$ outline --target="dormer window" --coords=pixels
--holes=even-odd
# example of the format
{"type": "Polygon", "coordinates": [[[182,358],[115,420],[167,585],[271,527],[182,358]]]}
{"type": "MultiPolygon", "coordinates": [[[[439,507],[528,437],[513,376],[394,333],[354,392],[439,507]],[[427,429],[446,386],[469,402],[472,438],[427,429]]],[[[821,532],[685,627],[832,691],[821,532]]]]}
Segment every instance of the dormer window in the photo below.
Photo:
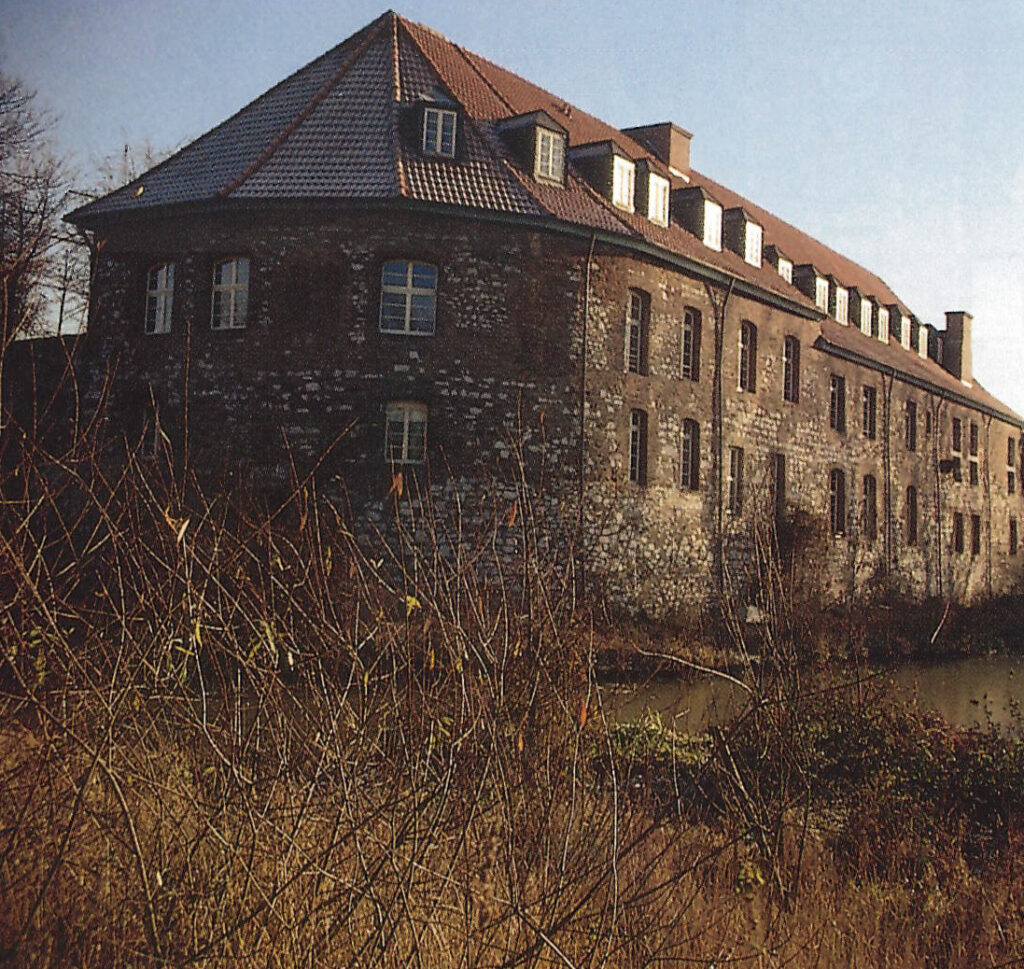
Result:
{"type": "Polygon", "coordinates": [[[703,243],[710,248],[721,251],[722,245],[722,207],[709,199],[704,199],[704,234],[703,243]]]}
{"type": "Polygon", "coordinates": [[[451,158],[455,158],[456,131],[457,113],[452,110],[428,107],[424,109],[423,122],[423,150],[425,154],[451,158]]]}
{"type": "Polygon", "coordinates": [[[630,160],[617,155],[614,157],[613,178],[613,187],[612,200],[614,205],[632,212],[634,208],[635,164],[630,160]]]}
{"type": "Polygon", "coordinates": [[[837,285],[835,289],[834,317],[836,321],[844,325],[848,325],[849,319],[849,295],[847,289],[837,285]]]}
{"type": "Polygon", "coordinates": [[[870,300],[862,298],[860,304],[860,328],[862,333],[867,336],[872,336],[873,313],[872,312],[873,308],[870,300]]]}
{"type": "Polygon", "coordinates": [[[760,267],[762,262],[763,231],[761,226],[749,221],[746,222],[744,259],[747,263],[756,267],[760,267]]]}
{"type": "Polygon", "coordinates": [[[652,172],[648,177],[648,217],[651,221],[663,226],[667,226],[669,221],[669,206],[670,184],[667,179],[652,172]]]}
{"type": "Polygon", "coordinates": [[[903,348],[909,350],[911,346],[911,322],[908,316],[901,314],[900,319],[900,341],[903,348]]]}
{"type": "Polygon", "coordinates": [[[829,298],[829,287],[828,280],[822,277],[818,276],[815,281],[815,301],[817,308],[827,313],[829,298]]]}
{"type": "Polygon", "coordinates": [[[779,257],[778,264],[778,274],[789,283],[792,284],[793,280],[793,262],[783,257],[779,257]]]}
{"type": "Polygon", "coordinates": [[[565,137],[561,134],[538,126],[536,138],[535,177],[539,179],[554,181],[562,184],[564,177],[565,137]]]}
{"type": "Polygon", "coordinates": [[[880,306],[878,309],[878,331],[877,336],[880,342],[884,343],[888,343],[889,337],[889,309],[880,306]]]}

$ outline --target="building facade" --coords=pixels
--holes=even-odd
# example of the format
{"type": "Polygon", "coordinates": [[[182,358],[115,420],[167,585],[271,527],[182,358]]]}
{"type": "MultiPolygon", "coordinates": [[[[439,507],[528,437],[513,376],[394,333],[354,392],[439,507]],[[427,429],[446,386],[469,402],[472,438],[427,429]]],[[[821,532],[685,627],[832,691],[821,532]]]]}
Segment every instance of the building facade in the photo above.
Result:
{"type": "Polygon", "coordinates": [[[385,519],[397,474],[443,503],[452,498],[500,521],[523,476],[567,539],[583,544],[590,575],[611,600],[656,614],[750,586],[760,535],[779,535],[793,575],[829,600],[887,588],[909,597],[975,598],[1020,591],[1021,419],[973,379],[970,315],[950,312],[943,330],[924,324],[875,276],[689,166],[690,134],[669,123],[619,131],[423,27],[388,12],[156,168],[70,217],[94,239],[95,267],[89,326],[80,361],[87,395],[143,454],[165,450],[206,469],[242,469],[257,486],[274,490],[307,470],[369,520],[385,519]]]}

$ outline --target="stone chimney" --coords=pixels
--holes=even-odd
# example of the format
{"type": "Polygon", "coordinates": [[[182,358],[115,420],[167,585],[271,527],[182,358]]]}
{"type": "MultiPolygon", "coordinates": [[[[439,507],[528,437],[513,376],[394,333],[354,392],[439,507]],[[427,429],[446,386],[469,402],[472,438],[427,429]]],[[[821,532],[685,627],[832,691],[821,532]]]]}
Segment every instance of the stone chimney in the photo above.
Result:
{"type": "Polygon", "coordinates": [[[690,167],[690,144],[693,134],[670,122],[665,122],[657,124],[622,129],[624,133],[643,145],[662,162],[667,165],[673,174],[688,179],[690,167]]]}
{"type": "Polygon", "coordinates": [[[945,315],[946,319],[946,329],[943,341],[943,365],[948,372],[957,377],[966,385],[970,385],[973,379],[972,370],[972,315],[962,311],[947,311],[945,315]]]}

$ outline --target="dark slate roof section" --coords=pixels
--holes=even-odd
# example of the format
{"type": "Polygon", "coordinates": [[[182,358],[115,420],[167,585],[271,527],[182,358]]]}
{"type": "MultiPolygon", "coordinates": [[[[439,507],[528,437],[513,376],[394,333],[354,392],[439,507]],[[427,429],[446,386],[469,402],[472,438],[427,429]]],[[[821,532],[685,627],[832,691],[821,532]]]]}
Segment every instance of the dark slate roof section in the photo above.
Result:
{"type": "MultiPolygon", "coordinates": [[[[564,223],[603,233],[703,268],[712,276],[735,277],[755,293],[821,320],[813,302],[766,264],[755,268],[731,251],[716,252],[675,221],[663,228],[640,215],[621,211],[584,181],[569,161],[565,187],[538,183],[515,159],[496,130],[500,121],[542,110],[566,130],[570,147],[609,141],[630,158],[664,169],[650,151],[630,136],[427,28],[389,12],[288,78],[217,127],[125,187],[70,214],[70,222],[99,225],[104,217],[221,200],[408,200],[564,223]],[[455,160],[424,157],[415,133],[405,129],[412,103],[423,99],[448,101],[460,108],[461,152],[455,160]]],[[[710,178],[691,170],[690,181],[672,176],[671,189],[701,188],[726,209],[740,207],[764,227],[764,244],[780,248],[795,265],[813,264],[818,271],[878,302],[911,314],[879,277],[710,178]]],[[[820,322],[820,348],[858,357],[1020,421],[979,386],[966,387],[931,360],[825,319],[820,322]]]]}
{"type": "Polygon", "coordinates": [[[379,19],[278,84],[227,120],[126,186],[73,212],[72,219],[83,222],[98,216],[190,202],[212,200],[259,159],[274,141],[313,99],[367,38],[382,26],[379,19]]]}

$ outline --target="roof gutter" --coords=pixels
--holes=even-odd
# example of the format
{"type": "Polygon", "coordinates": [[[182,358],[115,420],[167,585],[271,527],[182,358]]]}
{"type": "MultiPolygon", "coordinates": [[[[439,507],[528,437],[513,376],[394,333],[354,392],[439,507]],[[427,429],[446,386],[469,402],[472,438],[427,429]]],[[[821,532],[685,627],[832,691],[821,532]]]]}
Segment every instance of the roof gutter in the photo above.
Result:
{"type": "Polygon", "coordinates": [[[883,364],[833,343],[823,336],[819,336],[813,345],[815,349],[889,376],[911,386],[924,390],[939,397],[984,414],[1024,430],[1024,419],[1018,416],[1002,412],[925,380],[883,364]]]}
{"type": "Polygon", "coordinates": [[[568,222],[552,216],[496,212],[410,199],[394,198],[382,200],[323,200],[301,199],[261,200],[214,199],[93,215],[80,209],[65,216],[65,221],[95,229],[112,222],[127,219],[163,217],[218,212],[264,211],[268,209],[293,209],[304,204],[312,211],[321,212],[335,208],[371,211],[394,210],[431,214],[502,225],[510,225],[563,235],[616,247],[654,259],[715,285],[732,288],[736,294],[810,320],[821,319],[820,311],[764,289],[729,272],[715,268],[657,245],[616,232],[568,222]]]}

